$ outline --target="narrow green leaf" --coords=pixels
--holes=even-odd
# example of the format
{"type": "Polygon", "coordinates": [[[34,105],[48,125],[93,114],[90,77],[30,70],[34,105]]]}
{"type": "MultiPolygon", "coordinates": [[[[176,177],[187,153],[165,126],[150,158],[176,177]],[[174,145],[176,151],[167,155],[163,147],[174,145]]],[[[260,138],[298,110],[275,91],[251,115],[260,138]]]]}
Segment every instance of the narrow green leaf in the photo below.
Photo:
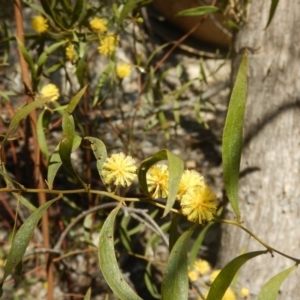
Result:
{"type": "Polygon", "coordinates": [[[110,62],[105,68],[99,78],[98,81],[95,91],[94,96],[93,105],[94,107],[97,103],[102,90],[108,79],[108,77],[112,70],[114,66],[114,64],[110,62]]]}
{"type": "Polygon", "coordinates": [[[1,147],[3,146],[9,135],[12,130],[17,127],[20,121],[26,117],[34,110],[42,105],[46,102],[46,99],[38,99],[28,104],[16,111],[16,112],[12,118],[6,133],[1,147]]]}
{"type": "Polygon", "coordinates": [[[151,267],[151,263],[148,263],[146,268],[146,272],[144,272],[144,279],[147,289],[153,298],[157,299],[161,299],[160,294],[157,289],[156,285],[155,284],[155,280],[153,274],[152,276],[151,267]]]}
{"type": "Polygon", "coordinates": [[[91,298],[91,286],[87,291],[83,300],[90,300],[91,298]]]}
{"type": "Polygon", "coordinates": [[[73,112],[80,100],[84,94],[88,86],[89,85],[85,85],[71,100],[69,104],[66,109],[66,110],[69,114],[73,113],[73,112]]]}
{"type": "Polygon", "coordinates": [[[200,6],[198,7],[192,8],[180,11],[177,15],[178,16],[200,16],[209,14],[214,13],[219,11],[219,8],[214,6],[200,6]]]}
{"type": "Polygon", "coordinates": [[[177,300],[181,300],[188,299],[188,289],[189,291],[188,282],[187,252],[189,248],[189,240],[195,228],[196,227],[192,227],[180,236],[173,248],[170,254],[165,271],[164,272],[161,291],[162,296],[162,300],[170,300],[168,299],[177,300]]]}
{"type": "Polygon", "coordinates": [[[91,143],[91,148],[93,152],[97,162],[97,169],[100,177],[103,183],[105,183],[104,179],[101,174],[101,171],[104,163],[107,158],[107,152],[105,144],[99,139],[92,137],[87,137],[83,138],[86,139],[90,141],[91,143]]]}
{"type": "Polygon", "coordinates": [[[85,0],[77,0],[73,11],[72,22],[72,24],[75,24],[77,21],[77,24],[80,24],[82,20],[83,20],[87,13],[87,1],[85,0]]]}
{"type": "Polygon", "coordinates": [[[50,54],[51,54],[56,50],[63,45],[67,43],[67,41],[61,41],[56,43],[55,43],[50,46],[43,52],[41,54],[38,59],[37,65],[40,67],[46,63],[50,54]]]}
{"type": "Polygon", "coordinates": [[[178,157],[167,150],[161,150],[155,154],[151,157],[143,161],[137,171],[139,183],[141,187],[145,194],[149,195],[147,182],[146,177],[147,172],[150,167],[156,163],[160,161],[167,160],[169,168],[169,193],[166,206],[163,217],[167,215],[173,206],[177,196],[177,193],[180,182],[184,168],[184,164],[182,160],[178,157]]]}
{"type": "Polygon", "coordinates": [[[277,298],[280,287],[283,282],[291,273],[293,270],[297,269],[297,265],[295,265],[281,272],[270,279],[263,287],[257,299],[260,300],[276,300],[277,298]]]}
{"type": "Polygon", "coordinates": [[[115,219],[120,209],[122,204],[120,204],[111,212],[105,221],[102,228],[100,232],[98,250],[100,268],[107,283],[115,294],[122,300],[142,300],[132,289],[127,283],[124,279],[118,265],[115,254],[114,243],[114,227],[115,219]]]}
{"type": "Polygon", "coordinates": [[[75,135],[75,128],[73,116],[68,114],[67,110],[63,116],[62,126],[64,138],[63,139],[60,143],[59,146],[59,153],[61,160],[61,161],[64,166],[68,171],[71,174],[80,181],[82,185],[86,188],[87,186],[78,175],[75,171],[72,165],[71,159],[71,155],[73,146],[73,142],[75,135]]]}
{"type": "MultiPolygon", "coordinates": [[[[55,149],[54,153],[51,156],[48,167],[47,180],[47,184],[49,189],[51,190],[53,187],[53,183],[57,173],[58,169],[61,167],[62,163],[59,152],[59,149],[60,143],[55,149]]],[[[76,150],[80,145],[82,140],[80,136],[76,135],[75,134],[73,141],[73,143],[72,152],[76,150]]]]}
{"type": "Polygon", "coordinates": [[[124,20],[130,12],[136,9],[140,6],[144,5],[152,1],[153,0],[127,0],[122,9],[117,23],[118,27],[119,25],[120,27],[124,20]]]}
{"type": "Polygon", "coordinates": [[[264,251],[260,251],[250,252],[239,256],[235,258],[224,267],[216,278],[213,282],[208,294],[206,300],[210,300],[221,299],[230,285],[235,275],[244,263],[253,258],[260,255],[265,254],[269,251],[266,250],[264,251]]]}
{"type": "Polygon", "coordinates": [[[189,266],[192,267],[197,258],[197,256],[199,252],[201,246],[205,236],[208,230],[214,223],[212,222],[210,222],[203,228],[193,244],[192,248],[189,255],[189,266]]]}
{"type": "Polygon", "coordinates": [[[17,42],[18,46],[21,51],[24,58],[28,64],[31,72],[32,80],[34,82],[35,82],[37,77],[37,73],[34,62],[23,43],[16,37],[17,42]]]}
{"type": "Polygon", "coordinates": [[[178,239],[179,235],[178,228],[178,215],[176,214],[175,213],[172,217],[170,229],[169,234],[169,250],[170,252],[178,239]]]}
{"type": "Polygon", "coordinates": [[[234,85],[230,100],[223,134],[222,156],[223,168],[223,173],[226,191],[230,203],[238,220],[240,219],[240,215],[238,201],[238,185],[240,164],[242,148],[243,130],[243,125],[244,115],[247,93],[247,52],[245,52],[241,63],[238,72],[235,84],[234,85]]]}
{"type": "Polygon", "coordinates": [[[270,8],[268,21],[266,26],[265,29],[267,29],[271,22],[273,18],[277,8],[279,0],[272,0],[270,8]]]}
{"type": "Polygon", "coordinates": [[[22,259],[31,238],[32,234],[40,219],[46,210],[56,201],[62,197],[58,195],[58,197],[52,200],[47,202],[43,205],[35,210],[25,221],[19,229],[16,234],[13,240],[10,251],[9,251],[6,263],[4,267],[4,273],[1,285],[2,286],[4,281],[22,259]]]}
{"type": "Polygon", "coordinates": [[[41,151],[45,156],[45,157],[48,162],[49,154],[49,153],[45,135],[45,129],[43,123],[44,123],[43,121],[45,113],[47,113],[47,110],[43,110],[40,114],[38,118],[37,127],[37,137],[38,141],[41,151]]]}
{"type": "MultiPolygon", "coordinates": [[[[15,184],[16,184],[22,187],[20,184],[10,178],[8,175],[4,164],[1,165],[1,166],[0,173],[0,174],[3,178],[8,188],[15,189],[15,184]]],[[[20,203],[30,210],[33,211],[37,208],[32,204],[25,198],[20,194],[13,192],[13,196],[18,200],[16,201],[20,201],[20,203]]],[[[0,159],[0,165],[1,163],[1,161],[0,159]]]]}

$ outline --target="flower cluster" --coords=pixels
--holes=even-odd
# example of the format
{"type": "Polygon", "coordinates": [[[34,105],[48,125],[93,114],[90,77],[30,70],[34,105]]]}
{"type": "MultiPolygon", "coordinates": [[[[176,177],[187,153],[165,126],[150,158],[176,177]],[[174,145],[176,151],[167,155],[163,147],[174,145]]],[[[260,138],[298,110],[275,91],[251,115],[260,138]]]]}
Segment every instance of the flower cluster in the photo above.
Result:
{"type": "Polygon", "coordinates": [[[107,23],[104,19],[96,17],[89,22],[91,28],[93,32],[97,33],[101,33],[101,34],[106,32],[107,30],[107,23]]]}
{"type": "Polygon", "coordinates": [[[211,269],[210,265],[206,260],[198,259],[200,260],[196,260],[194,264],[192,269],[189,271],[188,275],[191,281],[195,281],[200,277],[198,276],[202,276],[209,272],[211,269]]]}
{"type": "Polygon", "coordinates": [[[50,83],[50,84],[45,85],[41,90],[40,93],[42,97],[45,101],[46,102],[52,102],[57,101],[60,95],[59,90],[56,85],[50,83]]]}
{"type": "Polygon", "coordinates": [[[131,71],[131,68],[129,64],[125,63],[121,64],[116,67],[116,73],[119,78],[122,79],[129,76],[131,71]]]}
{"type": "Polygon", "coordinates": [[[67,56],[68,60],[73,61],[77,59],[77,55],[75,51],[74,46],[75,45],[71,44],[67,46],[65,50],[66,58],[67,56]]]}
{"type": "Polygon", "coordinates": [[[104,179],[105,183],[109,185],[112,184],[116,186],[129,186],[136,177],[136,173],[137,167],[134,160],[131,156],[127,156],[123,153],[118,153],[116,154],[112,154],[110,158],[107,158],[103,165],[101,172],[101,174],[104,179]]]}
{"type": "MultiPolygon", "coordinates": [[[[183,174],[180,183],[177,195],[177,198],[180,202],[183,215],[187,216],[189,221],[201,223],[211,220],[216,212],[217,204],[216,196],[205,182],[204,177],[194,170],[186,170],[183,174]]],[[[148,170],[147,177],[148,189],[154,199],[159,198],[164,198],[168,197],[169,177],[169,173],[167,165],[154,165],[148,170]]]]}
{"type": "Polygon", "coordinates": [[[48,23],[47,19],[42,16],[38,15],[39,16],[34,16],[32,19],[32,28],[38,33],[43,33],[47,31],[48,29],[48,23]]]}
{"type": "Polygon", "coordinates": [[[111,35],[107,35],[109,36],[106,36],[101,40],[100,45],[98,48],[99,53],[105,56],[109,56],[115,51],[116,47],[117,40],[115,36],[111,35]]]}

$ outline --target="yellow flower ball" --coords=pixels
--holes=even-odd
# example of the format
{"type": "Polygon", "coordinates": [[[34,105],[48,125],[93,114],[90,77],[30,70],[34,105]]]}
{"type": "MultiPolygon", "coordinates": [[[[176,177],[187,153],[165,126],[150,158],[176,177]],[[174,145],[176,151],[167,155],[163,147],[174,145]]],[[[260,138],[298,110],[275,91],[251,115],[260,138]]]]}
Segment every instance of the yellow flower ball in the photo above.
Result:
{"type": "Polygon", "coordinates": [[[183,215],[187,216],[187,219],[192,222],[198,222],[200,225],[201,223],[212,220],[217,208],[218,203],[216,200],[216,195],[211,191],[210,187],[205,184],[204,186],[197,186],[191,189],[187,190],[187,192],[182,196],[180,204],[181,206],[183,215]]]}
{"type": "Polygon", "coordinates": [[[119,154],[114,154],[104,162],[103,167],[101,171],[101,175],[102,175],[106,184],[113,184],[117,186],[129,186],[132,182],[136,176],[136,172],[137,168],[134,160],[131,156],[127,156],[123,153],[117,153],[119,154]]]}
{"type": "Polygon", "coordinates": [[[109,56],[110,55],[115,51],[116,47],[117,40],[115,36],[111,35],[105,37],[101,40],[100,45],[98,48],[99,53],[105,56],[109,56]]]}
{"type": "Polygon", "coordinates": [[[230,287],[226,290],[226,291],[222,299],[223,300],[236,300],[236,297],[234,293],[230,287]]]}
{"type": "Polygon", "coordinates": [[[195,262],[193,268],[196,271],[201,275],[203,275],[207,273],[211,270],[210,264],[205,260],[200,259],[196,261],[195,262]]]}
{"type": "Polygon", "coordinates": [[[116,69],[116,73],[119,78],[122,79],[129,76],[131,71],[131,66],[129,64],[125,63],[122,64],[117,66],[116,69]]]}
{"type": "Polygon", "coordinates": [[[46,102],[52,102],[58,100],[58,99],[60,95],[59,90],[56,85],[52,84],[47,84],[41,89],[40,93],[43,99],[45,99],[46,102]]]}
{"type": "Polygon", "coordinates": [[[161,198],[167,198],[168,196],[169,175],[168,166],[166,165],[161,165],[157,164],[157,165],[150,166],[152,167],[148,170],[146,177],[147,181],[148,189],[154,199],[161,198]]]}
{"type": "Polygon", "coordinates": [[[74,49],[74,46],[75,45],[71,44],[67,46],[65,50],[66,58],[67,56],[68,60],[73,61],[77,59],[77,55],[74,49]]]}
{"type": "Polygon", "coordinates": [[[34,16],[32,19],[32,28],[38,33],[43,33],[47,31],[48,29],[48,23],[47,19],[42,16],[38,15],[39,16],[34,16]]]}
{"type": "Polygon", "coordinates": [[[198,274],[195,270],[191,270],[188,272],[188,276],[191,281],[196,281],[198,278],[198,274]]]}
{"type": "Polygon", "coordinates": [[[105,33],[107,30],[107,23],[104,19],[96,17],[95,16],[89,23],[92,30],[97,33],[105,33]]]}
{"type": "Polygon", "coordinates": [[[177,198],[179,200],[181,200],[182,197],[188,190],[197,186],[203,187],[205,184],[204,177],[194,170],[185,170],[182,175],[178,191],[177,198]]]}
{"type": "Polygon", "coordinates": [[[244,287],[242,287],[240,292],[242,297],[245,298],[249,297],[250,293],[249,289],[248,289],[244,287]]]}

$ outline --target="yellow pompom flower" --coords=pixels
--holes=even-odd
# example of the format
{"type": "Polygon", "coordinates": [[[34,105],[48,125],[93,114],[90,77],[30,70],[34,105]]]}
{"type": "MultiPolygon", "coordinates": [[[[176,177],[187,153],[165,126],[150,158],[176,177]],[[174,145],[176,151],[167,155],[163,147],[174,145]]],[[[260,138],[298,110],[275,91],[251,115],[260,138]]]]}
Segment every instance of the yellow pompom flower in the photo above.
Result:
{"type": "Polygon", "coordinates": [[[47,19],[42,16],[38,15],[39,16],[34,16],[32,19],[32,28],[38,33],[43,33],[47,31],[48,29],[48,23],[47,19]]]}
{"type": "Polygon", "coordinates": [[[205,186],[205,182],[204,177],[194,170],[185,170],[182,175],[178,191],[177,198],[179,200],[181,200],[182,196],[190,189],[196,187],[196,186],[203,187],[205,186]]]}
{"type": "Polygon", "coordinates": [[[99,53],[105,56],[109,56],[110,55],[115,51],[116,47],[117,40],[115,36],[111,35],[105,37],[101,40],[100,45],[98,48],[99,53]]]}
{"type": "Polygon", "coordinates": [[[240,292],[242,297],[244,298],[248,298],[250,294],[250,293],[249,289],[248,289],[244,287],[242,287],[240,292]]]}
{"type": "Polygon", "coordinates": [[[74,51],[74,46],[75,45],[71,44],[67,46],[65,50],[66,58],[67,56],[68,60],[72,61],[76,60],[77,56],[75,50],[74,51]]]}
{"type": "Polygon", "coordinates": [[[40,93],[42,97],[42,98],[46,100],[46,102],[52,102],[57,101],[60,95],[59,90],[56,85],[52,84],[47,84],[41,89],[40,93]]]}
{"type": "Polygon", "coordinates": [[[181,204],[182,210],[183,215],[187,216],[187,219],[192,222],[198,222],[201,224],[206,221],[210,221],[213,217],[216,212],[217,206],[216,195],[211,191],[210,187],[205,184],[204,186],[197,186],[189,190],[182,196],[180,204],[181,204]]]}
{"type": "Polygon", "coordinates": [[[116,69],[116,73],[119,78],[122,79],[129,76],[131,71],[131,66],[129,64],[125,63],[122,64],[117,66],[116,69]]]}
{"type": "Polygon", "coordinates": [[[201,275],[203,275],[207,273],[211,270],[210,264],[205,260],[200,259],[196,261],[195,262],[193,268],[196,271],[201,275]]]}
{"type": "Polygon", "coordinates": [[[131,156],[127,156],[123,153],[117,153],[119,154],[114,154],[109,158],[107,158],[103,165],[101,172],[102,177],[103,177],[106,184],[113,184],[117,186],[129,186],[136,177],[136,172],[137,168],[134,160],[131,156]]]}
{"type": "Polygon", "coordinates": [[[147,181],[148,189],[154,199],[161,198],[167,198],[168,196],[169,175],[168,166],[166,165],[157,165],[159,164],[151,166],[147,173],[146,177],[147,181]]]}
{"type": "Polygon", "coordinates": [[[191,270],[188,272],[188,276],[191,281],[196,281],[198,278],[199,277],[197,272],[195,270],[191,270]]]}
{"type": "Polygon", "coordinates": [[[95,16],[89,23],[92,30],[97,33],[105,33],[107,30],[107,23],[104,19],[96,17],[95,16]]]}

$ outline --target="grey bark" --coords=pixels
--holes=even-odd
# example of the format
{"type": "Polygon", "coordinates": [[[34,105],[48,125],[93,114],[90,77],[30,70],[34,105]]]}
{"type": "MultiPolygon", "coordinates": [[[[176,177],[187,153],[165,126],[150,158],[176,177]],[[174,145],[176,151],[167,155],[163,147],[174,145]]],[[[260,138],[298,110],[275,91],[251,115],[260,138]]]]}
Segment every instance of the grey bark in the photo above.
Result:
{"type": "MultiPolygon", "coordinates": [[[[247,103],[245,116],[244,145],[241,166],[241,176],[239,188],[239,199],[243,225],[255,233],[258,237],[271,246],[289,255],[300,258],[300,104],[300,0],[280,0],[275,16],[270,26],[264,30],[267,23],[271,1],[252,0],[249,5],[247,22],[237,34],[234,44],[235,57],[233,63],[233,73],[237,70],[244,48],[249,48],[248,89],[247,103]]],[[[246,262],[238,276],[238,284],[239,288],[243,286],[249,288],[251,292],[251,299],[256,299],[261,288],[271,277],[294,264],[291,260],[284,258],[277,254],[272,258],[270,253],[246,262]]],[[[222,232],[221,246],[218,265],[221,267],[240,254],[245,252],[264,249],[261,245],[238,228],[228,225],[223,225],[222,232]]],[[[280,299],[291,300],[300,299],[300,271],[298,267],[282,285],[280,299]]],[[[225,218],[235,218],[229,206],[225,218]]]]}

